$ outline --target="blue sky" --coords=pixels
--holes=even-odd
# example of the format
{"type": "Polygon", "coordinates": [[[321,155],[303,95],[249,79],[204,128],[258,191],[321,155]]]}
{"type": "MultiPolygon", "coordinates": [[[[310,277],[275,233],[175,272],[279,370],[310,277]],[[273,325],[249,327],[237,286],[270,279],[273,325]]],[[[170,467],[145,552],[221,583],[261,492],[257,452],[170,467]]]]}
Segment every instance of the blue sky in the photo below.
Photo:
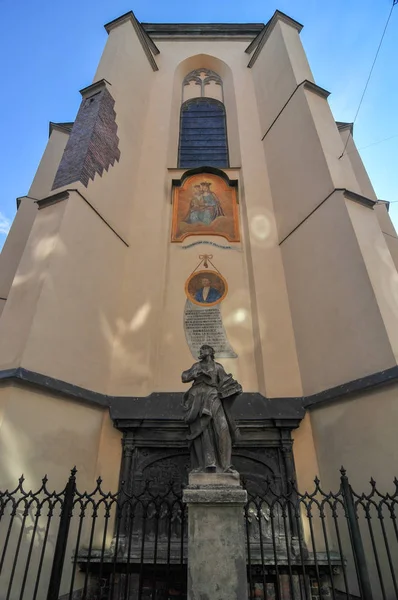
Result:
{"type": "MultiPolygon", "coordinates": [[[[0,96],[0,114],[2,137],[0,163],[2,167],[0,199],[0,248],[15,213],[15,198],[26,194],[35,173],[48,137],[48,121],[73,121],[81,101],[78,90],[90,84],[107,38],[103,25],[131,9],[142,22],[266,22],[277,8],[305,25],[301,36],[317,84],[331,91],[330,104],[336,120],[345,121],[353,120],[393,0],[280,0],[276,3],[265,0],[203,0],[197,3],[173,0],[0,0],[3,25],[0,40],[0,51],[3,58],[1,75],[3,92],[0,96]]],[[[398,113],[397,109],[398,83],[397,51],[398,29],[398,5],[393,13],[363,104],[355,125],[354,137],[379,198],[391,201],[390,215],[398,228],[398,113]]]]}

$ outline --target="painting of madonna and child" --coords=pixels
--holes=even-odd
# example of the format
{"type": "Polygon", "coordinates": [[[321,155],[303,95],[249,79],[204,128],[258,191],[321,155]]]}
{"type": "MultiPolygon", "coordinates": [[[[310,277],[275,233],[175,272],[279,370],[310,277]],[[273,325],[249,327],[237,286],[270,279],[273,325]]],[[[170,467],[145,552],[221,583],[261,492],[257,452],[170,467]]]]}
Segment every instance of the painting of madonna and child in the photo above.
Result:
{"type": "Polygon", "coordinates": [[[225,237],[228,241],[235,242],[239,241],[239,232],[237,208],[236,188],[230,187],[221,177],[208,173],[194,175],[186,179],[181,187],[174,187],[174,196],[172,236],[172,242],[181,242],[189,235],[216,235],[225,237]]]}

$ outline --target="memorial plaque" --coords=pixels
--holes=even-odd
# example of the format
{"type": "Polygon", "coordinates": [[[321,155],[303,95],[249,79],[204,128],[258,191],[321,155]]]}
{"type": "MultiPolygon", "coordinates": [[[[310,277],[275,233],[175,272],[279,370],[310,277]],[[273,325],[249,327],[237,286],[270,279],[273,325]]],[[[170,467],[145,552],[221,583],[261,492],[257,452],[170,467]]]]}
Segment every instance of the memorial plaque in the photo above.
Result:
{"type": "Polygon", "coordinates": [[[215,358],[238,358],[236,354],[228,341],[222,319],[220,304],[210,307],[196,305],[187,299],[184,312],[184,326],[186,339],[189,347],[194,358],[198,358],[200,347],[204,344],[210,345],[215,349],[215,358]]]}

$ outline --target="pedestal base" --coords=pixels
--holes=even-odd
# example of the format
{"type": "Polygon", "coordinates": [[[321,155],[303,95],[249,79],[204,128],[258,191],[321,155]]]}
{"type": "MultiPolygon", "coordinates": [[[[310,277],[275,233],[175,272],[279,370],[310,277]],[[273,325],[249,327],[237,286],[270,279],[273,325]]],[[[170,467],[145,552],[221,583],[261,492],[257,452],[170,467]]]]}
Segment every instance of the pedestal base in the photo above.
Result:
{"type": "Polygon", "coordinates": [[[244,529],[244,517],[243,508],[247,500],[247,493],[240,486],[238,473],[194,473],[189,476],[189,485],[184,491],[184,500],[188,506],[188,600],[241,600],[247,597],[246,559],[244,529]]]}

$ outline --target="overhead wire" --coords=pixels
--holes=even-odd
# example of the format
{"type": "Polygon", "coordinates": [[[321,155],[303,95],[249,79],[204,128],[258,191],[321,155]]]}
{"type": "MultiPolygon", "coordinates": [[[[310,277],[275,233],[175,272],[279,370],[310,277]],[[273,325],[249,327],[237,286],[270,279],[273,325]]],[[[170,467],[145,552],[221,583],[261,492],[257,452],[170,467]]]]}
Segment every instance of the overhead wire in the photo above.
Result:
{"type": "Polygon", "coordinates": [[[351,152],[346,152],[346,156],[354,153],[358,151],[361,151],[370,147],[384,142],[398,137],[398,133],[393,135],[376,141],[361,147],[355,150],[349,151],[351,152]]]}
{"type": "MultiPolygon", "coordinates": [[[[375,65],[383,42],[387,28],[391,18],[393,10],[395,5],[398,4],[398,0],[393,0],[392,6],[385,25],[375,56],[361,97],[355,116],[353,122],[353,126],[355,123],[358,115],[365,95],[372,75],[373,71],[375,65]]],[[[344,156],[347,146],[349,142],[350,136],[348,136],[342,153],[339,157],[340,160],[344,156]]]]}

